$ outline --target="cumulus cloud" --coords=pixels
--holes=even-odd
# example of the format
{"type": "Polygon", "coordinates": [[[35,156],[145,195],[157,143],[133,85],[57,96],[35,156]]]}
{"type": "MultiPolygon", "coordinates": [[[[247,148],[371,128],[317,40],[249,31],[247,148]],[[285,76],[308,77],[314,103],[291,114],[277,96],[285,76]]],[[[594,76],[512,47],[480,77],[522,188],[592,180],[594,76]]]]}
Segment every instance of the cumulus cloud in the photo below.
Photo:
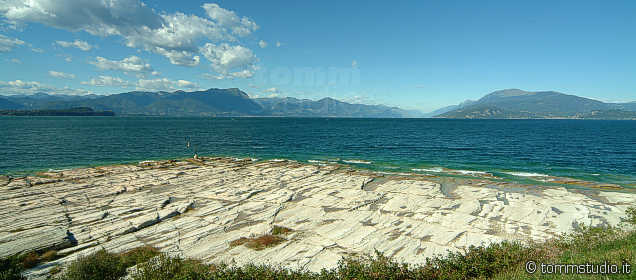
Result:
{"type": "Polygon", "coordinates": [[[16,58],[12,58],[10,61],[13,63],[18,64],[22,64],[22,61],[21,60],[16,58]]]}
{"type": "Polygon", "coordinates": [[[265,40],[260,40],[258,43],[259,47],[262,48],[266,48],[268,46],[267,42],[263,41],[265,40]]]}
{"type": "Polygon", "coordinates": [[[94,65],[98,68],[102,70],[107,70],[122,71],[126,73],[138,73],[142,74],[147,73],[153,73],[155,72],[151,66],[151,65],[145,62],[140,58],[134,55],[120,60],[110,60],[100,56],[96,57],[95,61],[89,62],[94,65]]]}
{"type": "Polygon", "coordinates": [[[353,60],[351,66],[352,64],[352,68],[357,68],[358,64],[356,60],[353,60]]]}
{"type": "Polygon", "coordinates": [[[195,83],[190,81],[184,80],[179,80],[175,81],[165,78],[159,78],[157,79],[140,79],[136,85],[138,90],[159,91],[170,91],[188,89],[192,90],[193,89],[197,89],[200,87],[195,83]]]}
{"type": "Polygon", "coordinates": [[[278,41],[276,43],[276,47],[281,47],[282,45],[282,43],[278,41]]]}
{"type": "Polygon", "coordinates": [[[23,41],[15,38],[11,38],[4,35],[0,34],[0,52],[7,52],[11,51],[15,47],[24,45],[26,43],[23,41]]]}
{"type": "Polygon", "coordinates": [[[48,72],[50,76],[57,78],[68,79],[74,79],[76,76],[73,74],[65,73],[63,72],[53,71],[52,70],[48,72]]]}
{"type": "Polygon", "coordinates": [[[83,51],[87,51],[91,50],[94,46],[90,45],[87,41],[76,40],[72,42],[64,41],[56,41],[56,44],[60,46],[65,48],[74,47],[79,49],[83,51]]]}
{"type": "Polygon", "coordinates": [[[217,4],[213,3],[207,3],[203,5],[203,7],[209,17],[225,28],[229,29],[232,34],[240,36],[246,36],[250,34],[259,27],[253,21],[246,17],[241,18],[232,11],[227,10],[222,8],[217,4]]]}
{"type": "Polygon", "coordinates": [[[31,0],[27,1],[11,0],[5,0],[0,7],[0,15],[13,25],[18,25],[30,22],[35,22],[62,29],[73,31],[84,31],[97,36],[121,36],[127,46],[144,50],[165,56],[174,64],[188,66],[194,66],[199,64],[198,52],[201,41],[211,41],[215,43],[228,42],[236,42],[239,38],[247,36],[258,29],[258,24],[246,17],[240,17],[234,12],[223,8],[216,4],[206,3],[202,7],[205,11],[206,17],[201,17],[178,12],[170,13],[153,10],[138,0],[117,0],[105,1],[83,0],[31,0]]]}
{"type": "Polygon", "coordinates": [[[207,43],[199,50],[207,60],[211,62],[211,65],[214,71],[222,75],[221,77],[227,76],[230,77],[249,78],[253,75],[254,65],[256,61],[256,57],[251,50],[240,45],[230,46],[229,44],[225,43],[218,45],[207,43]]]}
{"type": "Polygon", "coordinates": [[[17,80],[13,81],[0,81],[0,90],[4,93],[11,95],[16,94],[32,94],[42,92],[49,94],[81,95],[85,94],[89,94],[90,92],[85,90],[69,88],[70,87],[59,88],[48,85],[35,81],[28,81],[17,80]]]}
{"type": "Polygon", "coordinates": [[[106,86],[111,87],[126,87],[131,86],[131,83],[118,77],[116,77],[100,75],[100,76],[96,78],[92,78],[91,80],[81,82],[81,84],[86,85],[102,87],[106,86]]]}

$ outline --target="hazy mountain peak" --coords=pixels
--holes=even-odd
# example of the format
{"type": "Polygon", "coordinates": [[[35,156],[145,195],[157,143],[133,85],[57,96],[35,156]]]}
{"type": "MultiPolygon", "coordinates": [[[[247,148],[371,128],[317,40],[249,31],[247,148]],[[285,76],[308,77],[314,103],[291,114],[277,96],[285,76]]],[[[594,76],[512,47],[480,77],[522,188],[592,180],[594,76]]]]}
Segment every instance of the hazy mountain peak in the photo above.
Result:
{"type": "Polygon", "coordinates": [[[633,105],[629,104],[621,104],[605,103],[597,100],[561,93],[554,91],[541,91],[531,92],[518,89],[507,89],[493,92],[483,97],[474,103],[447,107],[449,110],[438,115],[439,117],[454,118],[604,118],[633,118],[634,113],[629,111],[636,111],[633,105]],[[593,112],[597,112],[592,115],[589,115],[593,112]]]}
{"type": "Polygon", "coordinates": [[[495,91],[485,96],[486,97],[510,97],[514,96],[531,95],[536,94],[535,92],[531,92],[522,90],[520,89],[503,89],[505,90],[501,90],[495,91]]]}
{"type": "Polygon", "coordinates": [[[250,99],[249,95],[238,88],[218,89],[220,88],[211,88],[209,89],[204,91],[205,93],[218,94],[218,93],[227,94],[238,96],[242,98],[250,99]]]}
{"type": "Polygon", "coordinates": [[[335,102],[339,101],[335,99],[330,97],[325,97],[317,101],[320,102],[335,102]]]}

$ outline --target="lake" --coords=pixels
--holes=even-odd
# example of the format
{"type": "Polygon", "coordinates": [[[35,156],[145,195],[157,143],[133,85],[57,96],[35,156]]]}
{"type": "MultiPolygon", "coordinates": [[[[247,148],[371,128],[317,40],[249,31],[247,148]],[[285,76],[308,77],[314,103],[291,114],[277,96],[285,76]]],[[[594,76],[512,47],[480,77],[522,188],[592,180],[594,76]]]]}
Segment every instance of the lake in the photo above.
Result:
{"type": "Polygon", "coordinates": [[[22,174],[35,171],[156,159],[166,159],[192,156],[195,150],[200,155],[248,157],[263,159],[281,158],[315,162],[337,162],[351,164],[358,167],[395,172],[419,170],[433,170],[440,167],[459,170],[482,171],[520,179],[530,173],[569,177],[593,181],[617,183],[628,187],[636,184],[636,121],[562,120],[459,120],[437,119],[358,119],[336,118],[179,118],[157,117],[0,117],[0,174],[22,174]]]}

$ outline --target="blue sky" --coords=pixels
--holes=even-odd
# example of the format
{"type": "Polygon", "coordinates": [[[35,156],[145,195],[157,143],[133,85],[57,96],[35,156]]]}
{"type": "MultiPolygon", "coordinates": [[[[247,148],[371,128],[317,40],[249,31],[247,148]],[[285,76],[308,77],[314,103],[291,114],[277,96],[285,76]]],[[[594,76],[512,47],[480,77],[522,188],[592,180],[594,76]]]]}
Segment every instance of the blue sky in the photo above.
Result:
{"type": "Polygon", "coordinates": [[[374,104],[385,104],[426,111],[480,97],[497,89],[553,90],[608,101],[636,101],[636,2],[626,1],[368,1],[364,3],[349,1],[149,1],[36,0],[24,1],[2,0],[0,6],[0,90],[4,94],[31,93],[40,91],[56,94],[109,94],[136,90],[165,91],[237,87],[254,96],[286,96],[315,99],[329,96],[347,101],[374,104]]]}

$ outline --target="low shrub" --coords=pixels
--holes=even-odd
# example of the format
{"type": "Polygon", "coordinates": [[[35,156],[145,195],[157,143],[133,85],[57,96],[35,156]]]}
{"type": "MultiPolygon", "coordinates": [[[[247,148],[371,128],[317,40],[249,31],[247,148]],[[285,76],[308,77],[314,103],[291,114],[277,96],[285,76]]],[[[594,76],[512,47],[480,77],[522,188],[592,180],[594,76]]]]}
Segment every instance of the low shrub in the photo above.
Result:
{"type": "Polygon", "coordinates": [[[630,207],[626,209],[626,216],[625,221],[629,224],[633,226],[636,226],[636,207],[630,207]]]}
{"type": "Polygon", "coordinates": [[[390,258],[376,251],[374,256],[365,256],[358,258],[345,258],[340,260],[337,267],[335,269],[328,271],[323,270],[320,277],[331,279],[331,278],[344,279],[414,279],[415,275],[414,270],[410,268],[408,264],[396,262],[390,258]]]}
{"type": "Polygon", "coordinates": [[[231,247],[237,246],[244,245],[249,248],[256,250],[262,250],[266,248],[275,246],[287,240],[286,239],[276,235],[267,234],[257,237],[252,237],[248,238],[246,237],[242,237],[229,243],[231,247]]]}
{"type": "Polygon", "coordinates": [[[81,257],[69,265],[63,274],[56,279],[65,280],[96,280],[100,279],[107,280],[116,280],[126,275],[126,271],[127,267],[124,264],[121,257],[117,255],[104,250],[100,250],[93,254],[88,256],[81,257]]]}
{"type": "Polygon", "coordinates": [[[142,246],[120,254],[116,254],[101,250],[91,255],[82,257],[71,263],[65,271],[56,279],[65,280],[85,280],[93,279],[97,280],[102,279],[104,280],[117,279],[126,275],[127,268],[139,264],[144,263],[161,253],[155,248],[147,246],[142,246]]]}
{"type": "Polygon", "coordinates": [[[0,280],[24,280],[27,279],[20,274],[24,269],[22,264],[22,260],[17,256],[12,256],[0,259],[0,280]]]}
{"type": "Polygon", "coordinates": [[[40,260],[39,256],[34,252],[31,252],[22,257],[22,266],[26,269],[32,268],[38,265],[40,261],[40,260]]]}
{"type": "Polygon", "coordinates": [[[432,258],[427,258],[427,264],[417,269],[417,276],[424,279],[457,279],[480,278],[488,278],[508,268],[522,264],[529,260],[543,257],[541,253],[536,251],[517,242],[505,242],[491,244],[487,246],[471,246],[463,252],[459,253],[455,253],[451,252],[444,256],[440,255],[432,258]]]}
{"type": "Polygon", "coordinates": [[[142,246],[120,254],[122,261],[125,266],[130,267],[136,264],[143,263],[161,254],[158,249],[150,246],[142,246]]]}
{"type": "Polygon", "coordinates": [[[134,280],[180,280],[203,279],[210,279],[211,275],[211,266],[203,264],[200,261],[188,259],[174,258],[162,254],[157,257],[145,263],[139,264],[135,272],[131,273],[131,278],[134,280]]]}

